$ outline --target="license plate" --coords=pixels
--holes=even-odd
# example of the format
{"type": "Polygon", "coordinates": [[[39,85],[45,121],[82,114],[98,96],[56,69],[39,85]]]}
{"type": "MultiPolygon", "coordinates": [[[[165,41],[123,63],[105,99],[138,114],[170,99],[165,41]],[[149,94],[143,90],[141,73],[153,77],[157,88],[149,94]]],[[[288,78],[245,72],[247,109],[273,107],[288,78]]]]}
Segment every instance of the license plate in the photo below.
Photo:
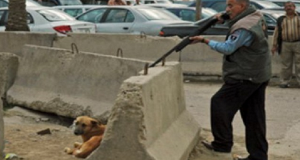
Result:
{"type": "Polygon", "coordinates": [[[78,32],[81,33],[90,33],[91,32],[90,29],[84,28],[86,29],[78,29],[78,32]]]}

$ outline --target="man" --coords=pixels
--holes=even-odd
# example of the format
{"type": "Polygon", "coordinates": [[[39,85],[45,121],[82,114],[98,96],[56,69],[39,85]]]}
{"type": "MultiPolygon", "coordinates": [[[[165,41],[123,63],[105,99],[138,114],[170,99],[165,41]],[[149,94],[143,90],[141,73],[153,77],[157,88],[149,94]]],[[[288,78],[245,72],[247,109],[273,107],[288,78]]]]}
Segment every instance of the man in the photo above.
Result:
{"type": "MultiPolygon", "coordinates": [[[[249,0],[227,0],[226,13],[228,13],[230,18],[228,22],[230,29],[225,42],[218,42],[213,40],[209,40],[201,36],[190,37],[191,43],[201,42],[209,45],[212,49],[217,51],[224,55],[223,62],[223,77],[224,83],[218,92],[211,98],[211,126],[214,139],[212,142],[202,141],[205,147],[216,152],[230,153],[233,145],[233,135],[232,122],[234,117],[239,109],[246,129],[246,135],[245,135],[247,151],[250,153],[246,159],[239,156],[234,157],[235,160],[268,160],[268,144],[266,138],[265,96],[265,91],[271,76],[271,66],[270,53],[266,33],[266,25],[260,12],[249,6],[249,0]]],[[[222,16],[217,15],[218,19],[222,16]]]]}
{"type": "Polygon", "coordinates": [[[284,88],[288,88],[290,85],[290,81],[292,77],[293,73],[293,65],[295,62],[295,68],[296,78],[300,87],[300,18],[295,10],[296,8],[294,3],[290,1],[285,3],[284,10],[285,8],[286,14],[283,16],[279,17],[277,21],[277,26],[274,32],[273,41],[272,54],[274,55],[277,50],[280,55],[282,63],[280,79],[280,83],[279,87],[284,88]]]}

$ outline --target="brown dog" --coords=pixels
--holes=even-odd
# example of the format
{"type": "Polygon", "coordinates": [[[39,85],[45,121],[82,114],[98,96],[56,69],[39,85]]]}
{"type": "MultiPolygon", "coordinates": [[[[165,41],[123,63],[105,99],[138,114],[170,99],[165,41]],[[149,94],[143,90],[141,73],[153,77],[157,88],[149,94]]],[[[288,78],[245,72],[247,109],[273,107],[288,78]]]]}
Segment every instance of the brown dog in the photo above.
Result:
{"type": "Polygon", "coordinates": [[[66,147],[64,151],[69,154],[71,154],[79,158],[85,158],[89,155],[100,145],[105,129],[106,126],[94,119],[86,116],[79,116],[74,121],[73,125],[74,129],[74,134],[77,135],[81,135],[83,142],[83,143],[76,142],[74,143],[74,147],[73,149],[66,147]]]}

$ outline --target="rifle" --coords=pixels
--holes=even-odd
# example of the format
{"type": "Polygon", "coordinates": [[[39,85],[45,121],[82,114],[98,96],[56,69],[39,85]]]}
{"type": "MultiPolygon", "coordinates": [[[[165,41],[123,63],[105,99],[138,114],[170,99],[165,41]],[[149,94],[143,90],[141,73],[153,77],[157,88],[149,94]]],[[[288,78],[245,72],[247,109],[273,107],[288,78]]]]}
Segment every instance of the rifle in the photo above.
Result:
{"type": "MultiPolygon", "coordinates": [[[[185,38],[178,44],[166,53],[160,58],[150,65],[149,67],[154,67],[155,65],[163,60],[173,52],[175,51],[178,52],[180,51],[192,42],[189,38],[195,36],[200,35],[202,33],[211,26],[215,24],[218,20],[216,17],[212,16],[212,17],[207,18],[202,21],[203,25],[199,26],[199,27],[196,31],[185,38]]],[[[223,20],[229,19],[229,15],[225,13],[221,16],[223,20]]]]}

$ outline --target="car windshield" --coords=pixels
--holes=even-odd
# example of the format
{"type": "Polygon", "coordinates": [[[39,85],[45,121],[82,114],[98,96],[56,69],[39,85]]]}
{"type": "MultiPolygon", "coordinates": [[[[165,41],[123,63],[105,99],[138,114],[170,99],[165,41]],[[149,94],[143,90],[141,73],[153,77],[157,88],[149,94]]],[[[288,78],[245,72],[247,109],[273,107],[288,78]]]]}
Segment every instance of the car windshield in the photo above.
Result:
{"type": "Polygon", "coordinates": [[[138,11],[149,20],[180,20],[180,18],[179,18],[170,12],[166,10],[157,8],[138,8],[138,11]]]}
{"type": "Polygon", "coordinates": [[[75,20],[74,18],[63,12],[59,10],[51,9],[45,10],[47,9],[42,9],[44,10],[38,10],[37,12],[41,15],[47,20],[51,22],[56,21],[64,21],[75,20]]]}

